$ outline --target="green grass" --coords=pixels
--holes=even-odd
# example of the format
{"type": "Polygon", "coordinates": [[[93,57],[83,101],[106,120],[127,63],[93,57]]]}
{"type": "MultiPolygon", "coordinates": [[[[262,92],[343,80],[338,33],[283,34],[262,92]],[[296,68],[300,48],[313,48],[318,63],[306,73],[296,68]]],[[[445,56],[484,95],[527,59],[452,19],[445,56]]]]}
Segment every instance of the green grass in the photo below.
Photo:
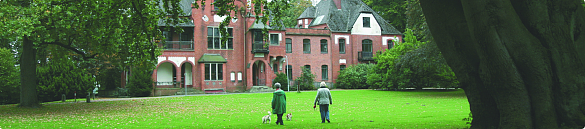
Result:
{"type": "Polygon", "coordinates": [[[333,103],[330,107],[331,123],[321,123],[319,111],[312,108],[316,92],[287,92],[287,112],[293,113],[293,121],[284,121],[284,126],[275,125],[276,115],[272,115],[272,124],[262,124],[261,118],[269,111],[272,93],[217,95],[157,98],[122,101],[112,101],[88,103],[44,104],[44,108],[36,109],[21,109],[11,105],[0,105],[0,128],[277,128],[281,127],[292,128],[422,128],[464,128],[468,127],[462,119],[469,115],[469,105],[463,91],[438,92],[428,91],[424,92],[402,91],[345,90],[332,91],[333,103]]]}

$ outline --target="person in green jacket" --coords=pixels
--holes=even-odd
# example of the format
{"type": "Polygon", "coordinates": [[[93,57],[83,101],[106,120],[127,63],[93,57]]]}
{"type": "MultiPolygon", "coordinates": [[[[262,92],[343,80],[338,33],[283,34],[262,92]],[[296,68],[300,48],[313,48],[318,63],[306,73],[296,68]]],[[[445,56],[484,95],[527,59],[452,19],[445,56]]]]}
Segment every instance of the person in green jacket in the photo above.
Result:
{"type": "Polygon", "coordinates": [[[282,117],[286,112],[286,96],[284,91],[280,89],[280,83],[275,83],[274,88],[276,88],[276,90],[273,94],[272,105],[272,110],[273,114],[277,114],[277,120],[276,124],[278,125],[280,122],[280,125],[283,125],[283,121],[282,117]]]}

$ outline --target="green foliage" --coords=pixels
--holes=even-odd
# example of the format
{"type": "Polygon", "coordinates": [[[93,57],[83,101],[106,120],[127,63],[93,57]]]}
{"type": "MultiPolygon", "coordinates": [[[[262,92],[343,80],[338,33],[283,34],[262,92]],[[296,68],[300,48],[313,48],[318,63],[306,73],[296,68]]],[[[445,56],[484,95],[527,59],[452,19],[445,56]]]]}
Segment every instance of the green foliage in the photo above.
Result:
{"type": "Polygon", "coordinates": [[[61,99],[62,94],[65,94],[67,98],[73,98],[76,91],[78,98],[85,97],[91,91],[95,88],[95,80],[89,72],[85,69],[79,68],[78,64],[69,59],[63,58],[59,59],[50,60],[47,66],[37,68],[37,73],[38,85],[37,90],[38,96],[40,101],[52,101],[61,99]]]}
{"type": "Polygon", "coordinates": [[[286,90],[288,89],[287,76],[285,73],[277,73],[279,74],[275,74],[277,75],[273,82],[273,87],[275,83],[280,83],[281,85],[281,89],[286,90]]]}
{"type": "MultiPolygon", "coordinates": [[[[70,59],[84,61],[90,59],[97,59],[103,61],[109,61],[116,66],[124,67],[147,62],[156,62],[156,58],[160,53],[157,43],[151,41],[157,37],[162,37],[162,32],[157,29],[159,19],[164,18],[168,25],[175,25],[180,21],[178,17],[182,10],[179,5],[180,0],[102,0],[98,1],[84,0],[58,1],[52,0],[27,0],[23,1],[15,0],[5,0],[0,3],[0,35],[4,40],[13,41],[17,39],[24,39],[17,44],[22,44],[23,49],[19,52],[24,63],[20,65],[23,70],[32,70],[37,67],[34,54],[37,48],[46,47],[43,45],[58,46],[75,54],[64,55],[70,59]]],[[[38,87],[33,83],[23,83],[23,94],[29,96],[36,96],[40,93],[24,93],[38,87]]],[[[26,97],[30,99],[21,99],[23,107],[36,107],[35,97],[26,97]]],[[[27,76],[21,76],[22,81],[29,77],[38,77],[35,72],[26,72],[27,76]]],[[[50,67],[62,67],[60,66],[46,66],[50,67]]]]}
{"type": "Polygon", "coordinates": [[[4,48],[0,48],[0,101],[0,105],[5,104],[12,104],[17,103],[19,102],[20,92],[20,80],[18,79],[20,72],[19,74],[19,69],[15,65],[16,59],[15,61],[14,55],[11,51],[11,50],[4,48]]]}
{"type": "Polygon", "coordinates": [[[126,87],[128,90],[128,94],[131,96],[139,97],[143,97],[150,96],[150,95],[152,91],[154,82],[152,79],[152,69],[146,68],[134,68],[136,69],[132,69],[129,82],[127,86],[126,87]]]}
{"type": "Polygon", "coordinates": [[[311,73],[310,69],[304,68],[306,67],[301,66],[300,69],[302,69],[302,71],[301,76],[297,77],[296,81],[295,79],[295,83],[299,88],[301,90],[311,90],[315,89],[315,86],[313,84],[315,76],[315,75],[311,73]]]}
{"type": "Polygon", "coordinates": [[[448,88],[457,87],[458,83],[454,74],[446,63],[440,52],[434,43],[419,42],[416,37],[408,28],[403,43],[398,44],[396,47],[374,57],[378,63],[368,76],[368,84],[372,85],[371,88],[378,89],[378,88],[391,89],[414,88],[420,89],[424,87],[433,87],[448,88]]]}
{"type": "Polygon", "coordinates": [[[312,6],[312,2],[309,0],[292,0],[288,3],[290,4],[290,8],[288,8],[288,10],[283,12],[283,16],[282,19],[285,27],[292,28],[294,28],[297,24],[297,18],[304,12],[307,7],[311,7],[312,6]]]}
{"type": "Polygon", "coordinates": [[[339,75],[336,81],[335,87],[339,88],[344,89],[366,89],[371,87],[372,86],[367,83],[367,76],[370,70],[374,68],[377,65],[371,64],[362,64],[364,63],[356,65],[352,65],[345,69],[341,71],[339,71],[339,75]]]}
{"type": "Polygon", "coordinates": [[[121,86],[121,77],[122,71],[117,68],[113,67],[115,68],[103,68],[98,72],[97,79],[98,84],[100,84],[100,90],[113,90],[121,86]]]}
{"type": "Polygon", "coordinates": [[[399,88],[406,87],[414,87],[418,89],[425,87],[449,88],[458,87],[458,82],[455,75],[447,64],[438,48],[435,43],[429,43],[423,45],[419,48],[402,55],[395,67],[404,74],[398,75],[403,77],[401,78],[407,78],[399,88]]]}
{"type": "MultiPolygon", "coordinates": [[[[405,54],[410,51],[417,49],[420,45],[425,44],[425,42],[421,42],[416,39],[416,35],[415,37],[408,28],[404,35],[405,36],[402,43],[397,43],[394,48],[388,50],[380,54],[375,55],[374,59],[377,61],[376,67],[373,68],[368,76],[367,84],[371,85],[370,89],[371,88],[375,89],[382,88],[398,88],[398,85],[402,85],[402,84],[409,79],[400,77],[400,71],[395,67],[399,60],[401,56],[405,54]]],[[[409,72],[407,70],[403,72],[409,72]]]]}
{"type": "Polygon", "coordinates": [[[405,18],[407,22],[406,23],[406,28],[408,28],[412,30],[413,35],[417,36],[418,41],[428,42],[426,41],[432,41],[432,36],[426,22],[426,19],[421,8],[419,0],[407,0],[406,5],[406,14],[405,18]]]}

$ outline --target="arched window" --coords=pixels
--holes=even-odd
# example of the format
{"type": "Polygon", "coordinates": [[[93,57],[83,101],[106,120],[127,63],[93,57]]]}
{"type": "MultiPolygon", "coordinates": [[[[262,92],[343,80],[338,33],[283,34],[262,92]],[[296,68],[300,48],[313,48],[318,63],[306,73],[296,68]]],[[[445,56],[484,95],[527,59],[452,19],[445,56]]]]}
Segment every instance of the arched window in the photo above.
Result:
{"type": "Polygon", "coordinates": [[[387,41],[388,45],[388,49],[390,49],[394,47],[394,41],[393,40],[389,40],[387,41]]]}
{"type": "Polygon", "coordinates": [[[303,39],[303,52],[306,53],[311,53],[310,42],[310,40],[308,39],[303,39]]]}
{"type": "Polygon", "coordinates": [[[286,53],[292,53],[292,39],[288,38],[286,38],[285,42],[286,40],[286,53]]]}
{"type": "Polygon", "coordinates": [[[339,50],[340,54],[345,54],[345,48],[346,50],[345,45],[345,39],[338,39],[339,41],[338,40],[339,46],[339,50]]]}
{"type": "Polygon", "coordinates": [[[320,46],[321,50],[321,53],[328,53],[327,42],[327,40],[325,39],[320,40],[321,44],[320,42],[321,48],[320,46]]]}
{"type": "Polygon", "coordinates": [[[372,52],[372,40],[366,39],[364,40],[362,40],[362,51],[365,52],[372,52]]]}

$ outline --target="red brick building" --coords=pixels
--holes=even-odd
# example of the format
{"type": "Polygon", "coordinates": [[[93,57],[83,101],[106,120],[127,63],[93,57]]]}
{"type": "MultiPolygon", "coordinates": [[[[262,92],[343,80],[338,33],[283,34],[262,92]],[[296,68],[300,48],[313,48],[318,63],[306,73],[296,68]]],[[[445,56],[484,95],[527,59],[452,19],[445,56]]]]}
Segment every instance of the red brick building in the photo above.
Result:
{"type": "MultiPolygon", "coordinates": [[[[360,0],[323,0],[314,7],[308,7],[298,19],[298,25],[293,28],[278,29],[270,29],[268,46],[264,45],[261,30],[265,25],[257,23],[251,8],[247,8],[246,12],[234,16],[227,29],[231,36],[225,41],[221,41],[218,25],[225,17],[216,16],[216,8],[211,5],[212,1],[205,2],[205,6],[198,9],[190,7],[194,0],[182,0],[185,17],[192,21],[179,24],[185,31],[178,34],[171,31],[163,31],[167,39],[162,55],[158,57],[157,69],[153,73],[153,78],[157,83],[156,88],[185,87],[209,91],[239,91],[248,90],[254,86],[271,86],[273,80],[276,76],[275,72],[287,72],[291,81],[301,74],[300,67],[308,67],[316,77],[316,83],[323,81],[331,85],[335,82],[339,71],[350,65],[373,62],[372,56],[379,51],[384,51],[402,40],[402,34],[370,8],[360,0]]],[[[250,7],[248,1],[240,0],[234,2],[239,7],[250,7]]],[[[165,27],[162,23],[158,26],[165,27]]]]}

